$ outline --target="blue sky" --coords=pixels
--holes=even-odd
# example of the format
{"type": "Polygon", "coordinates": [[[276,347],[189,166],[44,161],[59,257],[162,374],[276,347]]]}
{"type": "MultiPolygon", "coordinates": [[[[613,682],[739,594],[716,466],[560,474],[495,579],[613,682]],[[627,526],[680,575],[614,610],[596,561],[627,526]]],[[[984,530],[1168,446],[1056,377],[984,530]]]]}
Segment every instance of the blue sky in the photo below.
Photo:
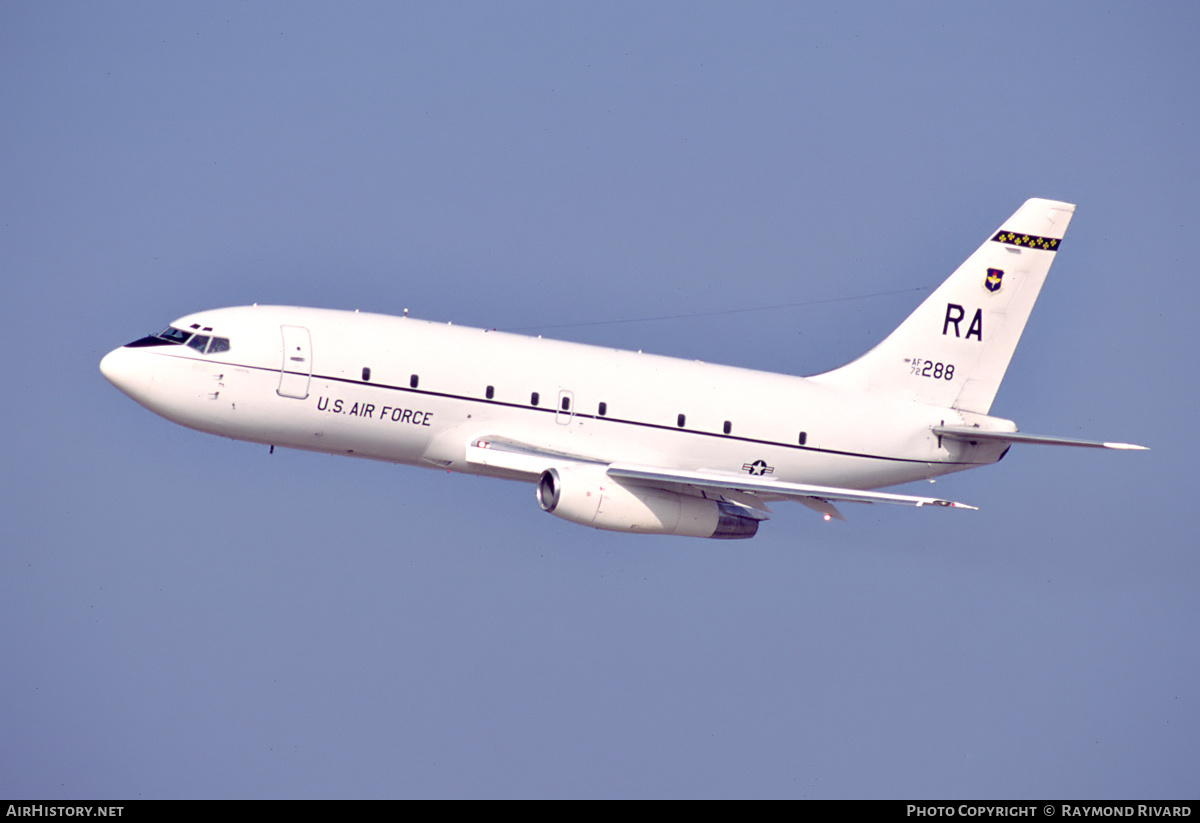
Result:
{"type": "Polygon", "coordinates": [[[0,8],[0,257],[5,285],[0,346],[10,379],[0,417],[8,436],[0,489],[0,795],[43,797],[1194,797],[1200,789],[1200,617],[1195,526],[1197,283],[1191,253],[1197,228],[1198,16],[1193,4],[618,4],[3,4],[0,8]],[[939,480],[936,495],[980,505],[979,513],[845,506],[849,522],[826,524],[805,507],[782,505],[752,542],[623,536],[580,528],[540,513],[529,486],[234,443],[179,428],[138,407],[102,380],[96,365],[106,351],[200,308],[271,302],[400,313],[804,375],[852,360],[887,333],[1029,196],[1077,202],[1070,230],[993,409],[1030,432],[1147,443],[1148,454],[1015,447],[999,466],[939,480]]]}

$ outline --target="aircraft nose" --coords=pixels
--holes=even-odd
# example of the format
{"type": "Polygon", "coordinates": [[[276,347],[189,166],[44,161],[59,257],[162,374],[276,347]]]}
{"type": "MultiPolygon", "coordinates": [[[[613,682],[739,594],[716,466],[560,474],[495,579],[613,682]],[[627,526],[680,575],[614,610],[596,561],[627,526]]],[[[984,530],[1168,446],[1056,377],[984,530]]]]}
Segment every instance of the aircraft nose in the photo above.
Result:
{"type": "Polygon", "coordinates": [[[123,347],[109,352],[100,362],[100,370],[104,377],[117,388],[138,402],[144,402],[151,381],[149,371],[146,367],[145,359],[139,352],[123,347]]]}

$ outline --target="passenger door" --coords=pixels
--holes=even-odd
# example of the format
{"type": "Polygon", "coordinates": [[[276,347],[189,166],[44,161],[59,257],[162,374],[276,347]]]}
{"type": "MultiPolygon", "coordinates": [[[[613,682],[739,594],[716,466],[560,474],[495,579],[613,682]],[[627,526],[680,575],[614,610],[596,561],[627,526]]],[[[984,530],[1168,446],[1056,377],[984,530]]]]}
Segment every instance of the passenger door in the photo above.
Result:
{"type": "Polygon", "coordinates": [[[307,398],[312,374],[312,352],[310,331],[304,327],[283,325],[281,329],[282,337],[282,362],[280,380],[277,392],[280,396],[301,399],[307,398]]]}

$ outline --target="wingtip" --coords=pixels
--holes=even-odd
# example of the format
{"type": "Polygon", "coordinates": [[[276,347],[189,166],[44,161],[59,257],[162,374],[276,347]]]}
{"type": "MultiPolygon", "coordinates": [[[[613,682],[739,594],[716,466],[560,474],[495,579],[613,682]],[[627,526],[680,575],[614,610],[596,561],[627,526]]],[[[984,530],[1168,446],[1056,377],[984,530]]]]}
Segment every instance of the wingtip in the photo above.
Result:
{"type": "Polygon", "coordinates": [[[978,511],[978,507],[959,502],[951,501],[937,501],[937,505],[939,505],[948,507],[978,511]]]}
{"type": "Polygon", "coordinates": [[[978,510],[978,507],[972,506],[964,503],[946,500],[931,500],[927,499],[916,503],[916,507],[927,506],[933,506],[953,508],[959,508],[971,510],[978,510]]]}
{"type": "Polygon", "coordinates": [[[1150,450],[1149,447],[1134,444],[1106,442],[1103,444],[1104,448],[1119,450],[1150,450]]]}

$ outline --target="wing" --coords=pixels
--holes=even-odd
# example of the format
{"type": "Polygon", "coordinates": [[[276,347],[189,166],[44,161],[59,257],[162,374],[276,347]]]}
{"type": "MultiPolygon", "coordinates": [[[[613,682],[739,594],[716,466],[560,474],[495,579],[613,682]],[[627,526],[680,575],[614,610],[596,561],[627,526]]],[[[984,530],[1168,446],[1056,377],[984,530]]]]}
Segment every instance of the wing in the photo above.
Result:
{"type": "Polygon", "coordinates": [[[758,476],[742,476],[714,472],[671,470],[616,463],[609,466],[607,474],[617,480],[665,487],[684,486],[692,488],[753,495],[766,500],[792,500],[806,504],[829,515],[844,519],[831,505],[819,507],[813,504],[837,502],[882,503],[915,506],[934,506],[971,509],[977,508],[962,503],[934,498],[894,494],[780,481],[758,476]]]}
{"type": "Polygon", "coordinates": [[[835,507],[833,502],[880,503],[914,506],[932,506],[971,509],[975,507],[949,500],[780,481],[760,476],[736,475],[711,471],[691,471],[623,463],[612,463],[591,457],[543,449],[504,438],[478,438],[467,447],[467,462],[517,473],[534,480],[545,469],[575,463],[588,463],[608,466],[605,474],[623,484],[647,486],[709,498],[714,493],[748,511],[748,516],[764,519],[770,514],[765,502],[784,500],[799,502],[830,518],[845,519],[835,507]]]}

